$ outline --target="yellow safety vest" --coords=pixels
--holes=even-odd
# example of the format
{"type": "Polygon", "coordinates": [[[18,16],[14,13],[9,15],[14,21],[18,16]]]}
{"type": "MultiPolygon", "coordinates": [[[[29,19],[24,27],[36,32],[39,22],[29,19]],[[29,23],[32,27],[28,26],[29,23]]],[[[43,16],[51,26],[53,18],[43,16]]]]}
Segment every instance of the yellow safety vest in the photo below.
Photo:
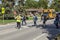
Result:
{"type": "Polygon", "coordinates": [[[21,22],[21,17],[19,16],[17,16],[16,19],[17,22],[21,22]]]}

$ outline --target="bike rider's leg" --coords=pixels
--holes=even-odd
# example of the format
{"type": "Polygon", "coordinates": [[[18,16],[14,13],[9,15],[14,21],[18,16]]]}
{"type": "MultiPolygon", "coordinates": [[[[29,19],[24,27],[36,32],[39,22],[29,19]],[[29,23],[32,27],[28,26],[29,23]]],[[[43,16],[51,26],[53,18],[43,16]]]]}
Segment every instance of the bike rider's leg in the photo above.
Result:
{"type": "Polygon", "coordinates": [[[18,29],[22,28],[21,27],[21,25],[19,21],[18,23],[18,29]]]}
{"type": "Polygon", "coordinates": [[[18,21],[17,23],[17,29],[18,27],[18,21]]]}
{"type": "Polygon", "coordinates": [[[19,28],[21,28],[21,22],[19,25],[19,28]]]}

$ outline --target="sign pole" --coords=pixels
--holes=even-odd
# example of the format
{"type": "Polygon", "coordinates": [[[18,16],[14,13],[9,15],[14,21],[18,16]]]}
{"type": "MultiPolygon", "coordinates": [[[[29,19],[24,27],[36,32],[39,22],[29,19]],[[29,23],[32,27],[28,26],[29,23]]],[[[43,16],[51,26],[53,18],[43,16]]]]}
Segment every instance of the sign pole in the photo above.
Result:
{"type": "Polygon", "coordinates": [[[3,15],[3,25],[4,23],[4,13],[3,15]]]}
{"type": "Polygon", "coordinates": [[[3,17],[3,25],[4,23],[4,17],[5,9],[6,8],[2,7],[2,11],[3,17]]]}

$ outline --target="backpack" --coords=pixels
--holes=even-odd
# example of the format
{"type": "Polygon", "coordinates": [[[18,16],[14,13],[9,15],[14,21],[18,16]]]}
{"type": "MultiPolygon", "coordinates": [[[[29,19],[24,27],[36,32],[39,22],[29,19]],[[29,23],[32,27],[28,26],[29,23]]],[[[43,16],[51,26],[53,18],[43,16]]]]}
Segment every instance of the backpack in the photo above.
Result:
{"type": "Polygon", "coordinates": [[[37,16],[35,16],[35,20],[38,20],[37,16]]]}

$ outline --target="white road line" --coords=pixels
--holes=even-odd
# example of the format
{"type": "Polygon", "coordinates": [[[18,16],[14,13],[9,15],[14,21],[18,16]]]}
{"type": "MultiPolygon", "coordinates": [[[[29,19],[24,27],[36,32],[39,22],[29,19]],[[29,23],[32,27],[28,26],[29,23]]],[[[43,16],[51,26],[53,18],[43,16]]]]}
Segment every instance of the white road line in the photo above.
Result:
{"type": "Polygon", "coordinates": [[[37,40],[47,34],[45,33],[42,34],[38,36],[34,39],[32,40],[37,40]]]}

